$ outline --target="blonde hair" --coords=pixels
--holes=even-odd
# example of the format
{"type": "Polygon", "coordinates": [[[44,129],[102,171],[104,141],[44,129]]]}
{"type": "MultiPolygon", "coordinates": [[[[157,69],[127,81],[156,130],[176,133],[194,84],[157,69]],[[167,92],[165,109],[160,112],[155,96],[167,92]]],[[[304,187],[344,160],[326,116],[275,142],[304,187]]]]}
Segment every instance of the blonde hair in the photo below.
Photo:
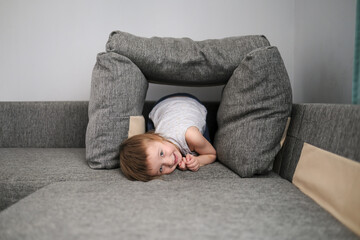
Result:
{"type": "Polygon", "coordinates": [[[147,146],[149,142],[154,141],[168,141],[163,137],[153,132],[146,132],[148,133],[136,135],[126,140],[121,144],[120,149],[120,166],[121,170],[126,177],[130,180],[137,180],[146,182],[155,179],[160,177],[158,176],[153,176],[149,174],[149,170],[147,160],[147,146]]]}

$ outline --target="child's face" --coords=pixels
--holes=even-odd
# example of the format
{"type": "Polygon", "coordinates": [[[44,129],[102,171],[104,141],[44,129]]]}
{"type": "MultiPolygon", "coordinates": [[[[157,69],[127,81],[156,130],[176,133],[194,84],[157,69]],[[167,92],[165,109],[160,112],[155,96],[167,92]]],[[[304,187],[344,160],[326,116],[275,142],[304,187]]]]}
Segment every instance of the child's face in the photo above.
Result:
{"type": "Polygon", "coordinates": [[[154,176],[160,175],[169,174],[174,171],[177,166],[182,159],[182,155],[175,145],[169,142],[165,141],[149,141],[147,149],[147,158],[150,174],[154,176]]]}

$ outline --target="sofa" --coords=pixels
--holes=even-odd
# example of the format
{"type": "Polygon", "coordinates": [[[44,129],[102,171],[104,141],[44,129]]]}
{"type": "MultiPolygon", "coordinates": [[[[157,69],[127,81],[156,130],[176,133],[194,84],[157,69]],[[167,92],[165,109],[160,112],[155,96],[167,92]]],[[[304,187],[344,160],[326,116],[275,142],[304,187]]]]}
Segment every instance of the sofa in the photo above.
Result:
{"type": "MultiPolygon", "coordinates": [[[[289,123],[282,146],[276,157],[271,171],[248,178],[243,178],[218,161],[203,167],[197,172],[177,170],[161,179],[145,182],[130,181],[123,176],[119,168],[96,170],[89,167],[85,155],[85,138],[88,121],[88,102],[0,102],[0,239],[199,239],[358,239],[360,235],[359,220],[359,185],[360,107],[353,105],[329,104],[293,104],[289,123]],[[340,161],[350,161],[350,168],[342,176],[332,172],[326,161],[335,157],[346,158],[340,161]],[[342,195],[342,178],[346,179],[345,183],[350,189],[350,195],[342,195]],[[320,158],[314,147],[325,153],[325,162],[315,163],[320,158]],[[351,206],[349,213],[346,208],[338,210],[338,204],[351,206]],[[309,169],[303,159],[310,159],[313,164],[309,169]],[[332,173],[333,181],[320,174],[332,173]],[[314,172],[317,164],[324,164],[320,171],[314,172]],[[306,158],[305,148],[310,149],[310,157],[306,158]],[[317,185],[323,179],[328,190],[322,185],[317,185]],[[331,188],[338,183],[340,188],[331,188]]],[[[212,140],[217,130],[216,118],[219,102],[205,102],[208,112],[207,120],[212,140]]],[[[142,111],[145,119],[154,102],[146,102],[142,111]]],[[[340,171],[344,163],[340,162],[334,169],[340,171]]]]}

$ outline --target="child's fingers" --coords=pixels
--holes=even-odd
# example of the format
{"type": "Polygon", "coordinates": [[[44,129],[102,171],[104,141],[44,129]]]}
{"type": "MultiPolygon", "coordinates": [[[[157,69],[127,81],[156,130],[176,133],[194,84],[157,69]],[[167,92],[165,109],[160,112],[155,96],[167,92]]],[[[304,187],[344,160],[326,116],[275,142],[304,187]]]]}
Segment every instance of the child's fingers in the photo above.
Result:
{"type": "Polygon", "coordinates": [[[185,165],[181,165],[180,167],[179,165],[179,169],[183,171],[188,169],[186,167],[185,165]]]}
{"type": "Polygon", "coordinates": [[[192,163],[192,162],[196,161],[195,156],[189,154],[188,156],[187,154],[187,161],[188,163],[192,163]]]}
{"type": "Polygon", "coordinates": [[[185,158],[186,159],[185,164],[186,164],[186,168],[192,171],[198,171],[199,167],[200,167],[198,162],[195,156],[191,155],[192,154],[187,154],[185,158]]]}
{"type": "Polygon", "coordinates": [[[187,162],[190,163],[196,161],[196,158],[192,155],[187,155],[186,158],[187,158],[187,162]]]}
{"type": "Polygon", "coordinates": [[[190,170],[193,171],[198,171],[199,169],[199,165],[195,165],[187,168],[190,170]]]}
{"type": "Polygon", "coordinates": [[[185,158],[183,156],[183,160],[179,162],[178,166],[180,170],[186,170],[185,158]]]}
{"type": "Polygon", "coordinates": [[[198,169],[199,167],[199,163],[196,161],[193,161],[186,163],[186,167],[191,170],[193,171],[194,169],[198,169]]]}
{"type": "Polygon", "coordinates": [[[188,161],[190,162],[186,162],[186,166],[188,167],[192,167],[196,165],[196,162],[194,161],[188,161]]]}
{"type": "Polygon", "coordinates": [[[186,161],[186,166],[187,168],[191,168],[195,166],[196,164],[196,162],[194,161],[188,161],[187,163],[186,161]]]}
{"type": "Polygon", "coordinates": [[[185,164],[179,164],[178,168],[181,170],[186,170],[187,169],[185,164]]]}

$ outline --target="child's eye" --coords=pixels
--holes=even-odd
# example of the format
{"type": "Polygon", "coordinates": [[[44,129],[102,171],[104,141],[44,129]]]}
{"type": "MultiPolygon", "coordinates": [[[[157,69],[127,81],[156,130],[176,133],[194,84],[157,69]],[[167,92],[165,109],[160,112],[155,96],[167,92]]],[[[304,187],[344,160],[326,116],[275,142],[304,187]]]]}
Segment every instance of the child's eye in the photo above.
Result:
{"type": "Polygon", "coordinates": [[[163,157],[164,155],[164,154],[162,150],[161,149],[160,156],[163,157]]]}
{"type": "Polygon", "coordinates": [[[159,170],[160,172],[161,174],[163,170],[163,169],[162,165],[159,170]]]}

